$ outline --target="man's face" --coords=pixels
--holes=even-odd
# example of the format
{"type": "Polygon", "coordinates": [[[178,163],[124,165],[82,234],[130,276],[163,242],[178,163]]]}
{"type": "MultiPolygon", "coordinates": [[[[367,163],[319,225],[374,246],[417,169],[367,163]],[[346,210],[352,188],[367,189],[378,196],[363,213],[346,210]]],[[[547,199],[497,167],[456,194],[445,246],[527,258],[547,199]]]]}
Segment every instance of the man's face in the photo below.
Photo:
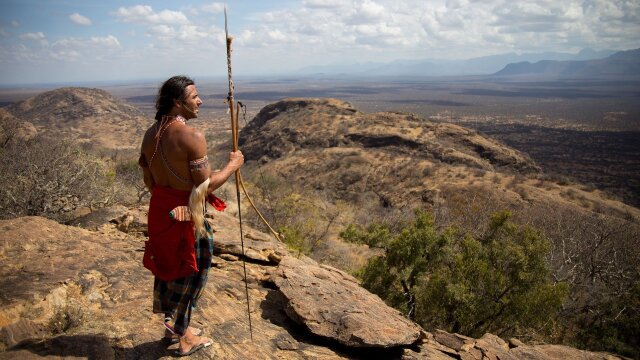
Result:
{"type": "Polygon", "coordinates": [[[199,110],[199,106],[203,103],[199,97],[198,92],[195,85],[188,85],[185,90],[186,96],[184,101],[181,105],[181,115],[185,117],[186,119],[197,118],[199,110]]]}

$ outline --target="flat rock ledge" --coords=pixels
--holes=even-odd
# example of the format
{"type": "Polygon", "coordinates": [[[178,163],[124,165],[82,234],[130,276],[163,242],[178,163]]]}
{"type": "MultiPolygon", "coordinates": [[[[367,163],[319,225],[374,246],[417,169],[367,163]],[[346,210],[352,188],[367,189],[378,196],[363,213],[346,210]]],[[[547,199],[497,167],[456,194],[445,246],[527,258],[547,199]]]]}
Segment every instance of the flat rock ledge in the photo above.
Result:
{"type": "Polygon", "coordinates": [[[328,338],[350,347],[370,347],[389,348],[414,344],[421,337],[421,327],[403,317],[400,312],[386,305],[379,297],[368,292],[359,285],[356,279],[344,272],[326,265],[318,265],[315,261],[287,256],[282,259],[277,268],[270,273],[270,280],[288,300],[284,310],[290,318],[308,328],[313,334],[328,338]]]}

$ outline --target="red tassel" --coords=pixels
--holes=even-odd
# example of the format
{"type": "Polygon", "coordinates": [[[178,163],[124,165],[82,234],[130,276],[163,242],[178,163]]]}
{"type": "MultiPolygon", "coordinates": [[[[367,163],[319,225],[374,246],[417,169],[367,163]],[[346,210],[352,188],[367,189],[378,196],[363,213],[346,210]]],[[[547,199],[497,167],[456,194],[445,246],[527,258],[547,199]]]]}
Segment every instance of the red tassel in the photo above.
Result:
{"type": "Polygon", "coordinates": [[[218,211],[224,211],[226,207],[226,203],[224,201],[212,194],[209,194],[207,198],[207,202],[214,208],[218,211]]]}

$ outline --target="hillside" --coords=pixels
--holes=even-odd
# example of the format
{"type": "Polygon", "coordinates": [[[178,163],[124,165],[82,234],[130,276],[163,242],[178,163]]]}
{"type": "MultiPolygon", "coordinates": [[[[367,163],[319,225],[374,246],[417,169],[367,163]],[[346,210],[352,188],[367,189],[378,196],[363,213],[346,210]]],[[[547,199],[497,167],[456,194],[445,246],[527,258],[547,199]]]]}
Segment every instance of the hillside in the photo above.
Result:
{"type": "Polygon", "coordinates": [[[410,208],[425,206],[429,207],[474,193],[479,193],[486,198],[491,198],[494,206],[519,207],[545,206],[572,209],[581,213],[599,209],[603,213],[632,214],[637,217],[640,213],[637,209],[609,199],[600,192],[571,185],[545,181],[541,170],[527,155],[472,130],[451,124],[431,122],[411,114],[382,112],[368,114],[360,112],[348,103],[333,99],[288,99],[264,107],[241,132],[240,145],[247,158],[260,170],[279,174],[293,184],[327,193],[330,198],[350,201],[358,207],[371,210],[377,207],[410,208]]]}
{"type": "Polygon", "coordinates": [[[363,114],[344,101],[332,99],[289,99],[265,107],[241,133],[241,146],[247,157],[283,174],[290,179],[316,189],[326,189],[335,194],[335,198],[355,200],[359,196],[372,196],[389,205],[398,206],[417,202],[432,185],[431,177],[443,169],[459,166],[480,171],[503,171],[511,173],[535,173],[541,171],[528,156],[480,135],[474,131],[454,125],[430,123],[411,114],[389,113],[363,114]]]}
{"type": "Polygon", "coordinates": [[[17,119],[31,123],[41,132],[73,139],[100,147],[112,149],[137,147],[140,138],[151,120],[147,118],[136,108],[114,97],[104,90],[85,88],[62,88],[45,92],[23,101],[8,106],[4,109],[17,119]]]}
{"type": "MultiPolygon", "coordinates": [[[[639,249],[636,245],[639,210],[622,204],[593,189],[546,179],[544,172],[528,156],[475,131],[449,124],[431,122],[408,113],[364,113],[340,99],[289,99],[264,107],[240,133],[241,147],[248,161],[243,171],[251,190],[258,190],[263,173],[283,178],[283,187],[258,200],[263,204],[288,206],[287,217],[300,216],[307,223],[320,223],[329,239],[323,250],[330,253],[322,263],[285,247],[246,222],[244,227],[248,278],[254,334],[253,342],[248,338],[238,226],[230,183],[216,192],[230,203],[226,212],[215,216],[215,255],[207,289],[198,307],[197,324],[216,340],[213,347],[193,357],[198,358],[336,359],[513,358],[550,359],[579,358],[616,358],[607,354],[586,352],[559,345],[527,345],[516,339],[505,340],[491,334],[474,339],[434,329],[421,329],[359,286],[357,279],[345,272],[356,268],[373,254],[339,240],[337,233],[353,220],[377,221],[394,212],[423,207],[435,212],[439,227],[454,225],[469,230],[482,225],[492,211],[507,208],[518,212],[518,222],[542,227],[553,241],[548,259],[554,271],[553,276],[574,286],[563,312],[592,313],[625,288],[627,279],[636,279],[639,249]],[[295,206],[302,193],[320,214],[328,208],[322,201],[331,200],[339,217],[324,223],[295,206]]],[[[146,206],[129,209],[122,207],[100,209],[64,225],[39,217],[22,217],[0,221],[0,306],[0,359],[78,357],[105,359],[168,358],[172,354],[159,340],[162,330],[159,318],[150,312],[151,275],[140,265],[145,236],[146,206]]],[[[86,99],[58,107],[57,113],[70,114],[88,104],[119,104],[94,91],[86,99]]],[[[41,130],[49,111],[32,103],[15,104],[9,119],[20,104],[41,130]]],[[[78,140],[103,143],[105,134],[99,128],[78,140]]],[[[77,117],[80,127],[95,116],[77,117]]],[[[78,90],[60,89],[73,98],[78,90]]],[[[213,152],[229,153],[226,146],[213,152]]]]}
{"type": "Polygon", "coordinates": [[[37,134],[37,130],[31,122],[19,120],[4,108],[0,108],[0,145],[4,146],[7,143],[11,141],[23,141],[32,138],[37,134]]]}
{"type": "Polygon", "coordinates": [[[531,75],[556,78],[606,78],[637,79],[640,73],[640,49],[631,50],[618,52],[603,59],[576,61],[562,61],[544,60],[533,63],[529,62],[510,63],[503,69],[493,74],[496,76],[518,76],[531,75]]]}
{"type": "MultiPolygon", "coordinates": [[[[588,352],[557,345],[527,345],[516,339],[506,341],[492,334],[475,339],[442,331],[426,332],[358,286],[354,278],[337,269],[295,256],[260,232],[246,227],[247,276],[254,339],[251,339],[248,327],[236,218],[229,214],[221,214],[215,219],[216,238],[213,263],[207,286],[194,317],[194,323],[215,340],[212,346],[191,357],[209,359],[479,359],[564,359],[568,358],[617,359],[609,354],[588,352]]],[[[27,217],[0,221],[0,257],[3,263],[0,285],[0,359],[55,359],[72,357],[95,359],[169,359],[176,344],[168,348],[160,340],[162,333],[161,317],[151,313],[152,275],[141,266],[143,239],[137,230],[145,228],[145,208],[99,213],[77,222],[82,228],[62,225],[40,217],[27,217]],[[35,250],[42,256],[31,256],[35,250]]]]}

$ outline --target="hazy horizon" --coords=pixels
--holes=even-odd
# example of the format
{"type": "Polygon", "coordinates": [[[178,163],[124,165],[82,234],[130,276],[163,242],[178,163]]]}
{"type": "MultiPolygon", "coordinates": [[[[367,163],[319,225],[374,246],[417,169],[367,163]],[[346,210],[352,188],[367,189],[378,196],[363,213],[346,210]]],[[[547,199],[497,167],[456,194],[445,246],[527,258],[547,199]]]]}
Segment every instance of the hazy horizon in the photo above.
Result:
{"type": "MultiPolygon", "coordinates": [[[[574,54],[585,48],[599,50],[623,50],[639,48],[640,9],[634,1],[577,0],[559,3],[542,0],[515,2],[500,0],[479,3],[464,0],[436,1],[347,0],[257,1],[240,0],[227,4],[230,34],[234,37],[234,74],[249,76],[282,76],[309,67],[339,64],[387,63],[399,60],[419,60],[426,59],[457,60],[509,53],[530,53],[557,52],[574,54]]],[[[65,2],[5,0],[0,15],[0,86],[28,84],[129,81],[135,79],[161,79],[177,73],[203,77],[225,76],[226,72],[223,3],[198,0],[185,3],[154,1],[149,5],[132,0],[121,1],[116,4],[94,0],[81,2],[65,2]]]]}

